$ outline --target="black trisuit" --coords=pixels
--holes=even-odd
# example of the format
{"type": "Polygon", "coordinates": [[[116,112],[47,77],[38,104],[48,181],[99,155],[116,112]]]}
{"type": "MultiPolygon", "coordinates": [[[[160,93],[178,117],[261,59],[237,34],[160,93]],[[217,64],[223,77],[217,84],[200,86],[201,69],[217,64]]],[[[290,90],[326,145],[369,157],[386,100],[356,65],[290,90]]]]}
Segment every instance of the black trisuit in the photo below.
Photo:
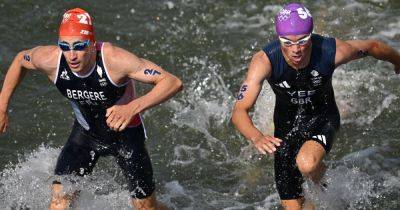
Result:
{"type": "Polygon", "coordinates": [[[75,114],[76,119],[71,134],[58,159],[55,171],[55,175],[75,174],[81,176],[91,173],[92,170],[100,156],[113,155],[124,174],[129,181],[128,187],[132,197],[140,199],[150,196],[155,188],[151,163],[149,156],[145,147],[145,142],[146,134],[139,115],[135,116],[134,119],[124,131],[118,132],[111,130],[106,123],[106,109],[112,106],[123,96],[126,85],[116,85],[110,78],[104,62],[102,47],[103,46],[100,42],[96,47],[96,64],[90,72],[85,76],[81,76],[71,71],[62,52],[59,60],[57,76],[54,82],[56,86],[62,94],[70,100],[75,114]]]}
{"type": "Polygon", "coordinates": [[[330,151],[333,142],[334,136],[340,125],[340,118],[334,95],[332,84],[332,77],[335,67],[336,44],[335,39],[323,37],[319,35],[313,34],[311,38],[312,44],[312,51],[310,63],[303,69],[295,70],[287,64],[281,51],[279,40],[274,41],[265,47],[264,51],[270,60],[272,68],[272,73],[268,81],[276,96],[276,101],[274,113],[274,121],[275,127],[274,136],[283,140],[282,145],[278,147],[275,156],[275,177],[277,189],[282,200],[296,199],[302,196],[302,192],[301,185],[303,182],[302,176],[296,165],[295,159],[298,152],[301,147],[306,140],[313,140],[321,144],[327,153],[330,151]]]}

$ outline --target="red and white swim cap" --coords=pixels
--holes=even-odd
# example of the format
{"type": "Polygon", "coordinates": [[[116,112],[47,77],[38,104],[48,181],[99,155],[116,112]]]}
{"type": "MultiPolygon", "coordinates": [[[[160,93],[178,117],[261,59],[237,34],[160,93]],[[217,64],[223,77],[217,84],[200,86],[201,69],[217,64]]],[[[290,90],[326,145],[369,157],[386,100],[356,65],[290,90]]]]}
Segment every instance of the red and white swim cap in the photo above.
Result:
{"type": "Polygon", "coordinates": [[[80,36],[91,41],[94,41],[94,32],[93,21],[89,13],[84,10],[80,8],[74,8],[64,13],[59,29],[59,36],[80,36]]]}

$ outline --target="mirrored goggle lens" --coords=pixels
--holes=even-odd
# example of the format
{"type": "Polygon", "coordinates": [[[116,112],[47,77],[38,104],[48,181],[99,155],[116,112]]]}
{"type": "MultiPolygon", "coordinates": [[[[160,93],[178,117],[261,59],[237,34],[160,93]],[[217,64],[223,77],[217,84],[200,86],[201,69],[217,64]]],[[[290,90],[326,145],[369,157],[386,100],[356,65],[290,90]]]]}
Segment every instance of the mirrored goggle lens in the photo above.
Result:
{"type": "Polygon", "coordinates": [[[89,42],[82,42],[80,43],[74,43],[73,48],[73,50],[79,51],[83,50],[87,47],[88,43],[89,42]]]}
{"type": "Polygon", "coordinates": [[[297,41],[297,44],[302,45],[308,44],[307,43],[310,38],[310,36],[309,36],[307,37],[306,37],[302,39],[297,41]]]}
{"type": "MultiPolygon", "coordinates": [[[[72,50],[78,51],[82,51],[83,50],[89,45],[89,41],[84,41],[86,42],[77,42],[73,44],[73,46],[72,50]]],[[[71,49],[69,44],[68,43],[58,42],[58,45],[62,51],[70,51],[71,49]]]]}
{"type": "Polygon", "coordinates": [[[62,43],[58,43],[58,45],[62,51],[69,51],[70,50],[70,46],[68,44],[62,43]]]}
{"type": "Polygon", "coordinates": [[[290,41],[282,41],[282,43],[286,46],[290,46],[294,44],[294,42],[290,41]]]}
{"type": "Polygon", "coordinates": [[[290,40],[288,40],[284,38],[279,37],[279,39],[283,45],[284,44],[285,46],[289,46],[297,44],[299,45],[303,45],[307,44],[307,43],[311,36],[311,33],[309,36],[305,37],[304,38],[299,40],[295,42],[294,42],[290,40]]]}

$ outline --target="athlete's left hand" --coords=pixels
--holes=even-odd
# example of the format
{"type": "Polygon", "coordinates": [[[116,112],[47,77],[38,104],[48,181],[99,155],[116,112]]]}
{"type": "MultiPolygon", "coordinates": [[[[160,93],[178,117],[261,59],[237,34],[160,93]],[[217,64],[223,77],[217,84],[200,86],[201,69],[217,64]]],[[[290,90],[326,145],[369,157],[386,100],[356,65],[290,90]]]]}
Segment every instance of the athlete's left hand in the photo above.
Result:
{"type": "Polygon", "coordinates": [[[133,117],[137,114],[137,109],[138,105],[136,105],[135,101],[130,102],[132,103],[126,104],[117,104],[111,107],[106,110],[106,120],[107,124],[112,130],[117,131],[121,131],[125,129],[127,125],[131,122],[133,117]]]}

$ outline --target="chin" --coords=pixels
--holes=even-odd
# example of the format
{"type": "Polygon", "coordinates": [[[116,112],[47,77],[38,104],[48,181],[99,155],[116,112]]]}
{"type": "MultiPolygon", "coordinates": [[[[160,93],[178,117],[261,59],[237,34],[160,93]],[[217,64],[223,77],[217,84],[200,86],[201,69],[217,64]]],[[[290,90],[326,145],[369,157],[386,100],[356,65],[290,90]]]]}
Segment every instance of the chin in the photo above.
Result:
{"type": "Polygon", "coordinates": [[[70,66],[69,66],[71,70],[72,71],[76,73],[81,71],[82,70],[81,66],[79,66],[75,68],[74,68],[70,66]]]}
{"type": "Polygon", "coordinates": [[[298,60],[292,60],[292,63],[296,64],[300,64],[302,61],[303,60],[296,61],[298,60]]]}

